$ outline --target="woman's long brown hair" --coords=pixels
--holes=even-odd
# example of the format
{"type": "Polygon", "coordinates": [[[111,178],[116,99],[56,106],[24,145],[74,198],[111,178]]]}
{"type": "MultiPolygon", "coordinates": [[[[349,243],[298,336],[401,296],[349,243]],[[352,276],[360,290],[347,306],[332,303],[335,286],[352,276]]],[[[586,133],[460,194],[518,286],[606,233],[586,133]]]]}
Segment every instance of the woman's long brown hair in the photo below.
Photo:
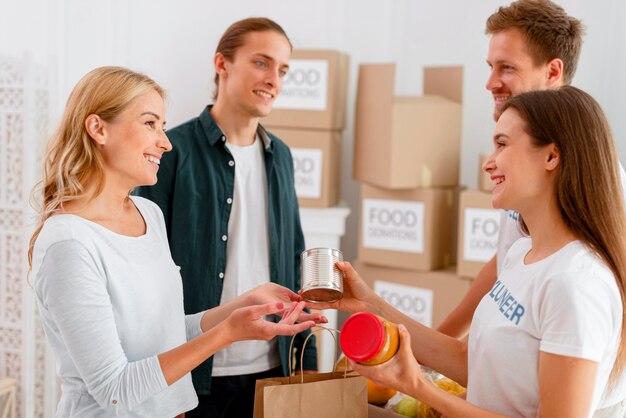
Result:
{"type": "MultiPolygon", "coordinates": [[[[554,90],[535,91],[521,94],[510,99],[502,110],[514,109],[525,122],[525,129],[536,146],[555,144],[559,151],[560,167],[556,177],[556,199],[560,213],[568,228],[593,252],[607,264],[614,276],[621,295],[623,315],[626,298],[626,220],[623,187],[620,178],[620,169],[615,145],[608,122],[600,106],[590,95],[574,87],[567,86],[554,90]]],[[[609,379],[611,388],[623,370],[626,360],[626,322],[622,316],[621,339],[617,357],[609,379]]]]}

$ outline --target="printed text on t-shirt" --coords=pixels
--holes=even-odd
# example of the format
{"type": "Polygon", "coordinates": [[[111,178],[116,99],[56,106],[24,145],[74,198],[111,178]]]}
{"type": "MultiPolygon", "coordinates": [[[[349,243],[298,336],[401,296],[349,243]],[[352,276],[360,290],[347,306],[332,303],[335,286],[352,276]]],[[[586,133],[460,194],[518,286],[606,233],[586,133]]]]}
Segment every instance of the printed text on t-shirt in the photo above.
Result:
{"type": "Polygon", "coordinates": [[[508,319],[516,325],[518,325],[525,312],[525,308],[512,296],[510,291],[503,284],[500,280],[497,280],[490,292],[489,295],[499,307],[499,311],[508,319]]]}

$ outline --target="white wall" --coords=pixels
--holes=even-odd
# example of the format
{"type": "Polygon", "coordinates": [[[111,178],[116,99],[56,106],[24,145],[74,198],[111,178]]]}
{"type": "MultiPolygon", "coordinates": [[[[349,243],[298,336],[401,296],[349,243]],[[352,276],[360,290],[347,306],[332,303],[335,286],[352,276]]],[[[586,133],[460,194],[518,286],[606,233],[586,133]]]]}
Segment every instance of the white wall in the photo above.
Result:
{"type": "MultiPolygon", "coordinates": [[[[197,115],[209,100],[212,90],[212,57],[218,38],[228,25],[238,19],[255,15],[269,16],[283,25],[296,48],[332,48],[347,52],[351,59],[347,125],[343,135],[342,196],[352,209],[343,246],[347,259],[356,257],[358,185],[351,178],[355,87],[358,64],[368,62],[396,62],[398,66],[396,94],[420,94],[422,85],[421,72],[424,65],[462,64],[465,69],[461,183],[471,188],[476,187],[477,154],[490,151],[490,137],[493,127],[490,96],[484,87],[488,71],[485,61],[488,39],[483,33],[485,19],[500,5],[508,4],[510,0],[484,0],[478,1],[444,0],[433,2],[414,0],[318,0],[314,1],[242,0],[228,2],[177,0],[108,0],[99,2],[80,0],[0,0],[0,53],[20,54],[28,50],[41,62],[53,55],[59,67],[59,109],[78,78],[98,65],[123,65],[147,73],[162,83],[169,92],[168,123],[170,127],[197,115]]],[[[623,161],[626,161],[626,121],[619,111],[626,108],[626,45],[626,3],[619,0],[559,0],[570,14],[582,19],[588,28],[578,73],[573,83],[592,94],[605,108],[614,129],[623,161]]]]}

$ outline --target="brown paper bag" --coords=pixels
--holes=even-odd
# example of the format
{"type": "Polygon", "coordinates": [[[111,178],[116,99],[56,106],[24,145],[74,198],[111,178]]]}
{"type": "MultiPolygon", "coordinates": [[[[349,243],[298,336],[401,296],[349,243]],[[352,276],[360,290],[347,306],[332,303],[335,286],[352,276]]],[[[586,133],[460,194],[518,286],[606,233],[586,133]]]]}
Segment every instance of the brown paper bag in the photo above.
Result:
{"type": "Polygon", "coordinates": [[[254,418],[367,418],[367,386],[366,379],[357,375],[346,375],[342,372],[330,372],[288,377],[263,379],[256,381],[254,413],[254,418]]]}
{"type": "MultiPolygon", "coordinates": [[[[367,418],[368,414],[367,405],[367,380],[355,373],[339,372],[303,374],[301,370],[301,375],[278,378],[270,378],[257,380],[255,390],[254,418],[367,418]]],[[[305,345],[312,334],[318,331],[315,331],[305,339],[305,345]]],[[[289,370],[292,370],[290,357],[289,370]]],[[[319,331],[328,329],[321,327],[319,331]]]]}

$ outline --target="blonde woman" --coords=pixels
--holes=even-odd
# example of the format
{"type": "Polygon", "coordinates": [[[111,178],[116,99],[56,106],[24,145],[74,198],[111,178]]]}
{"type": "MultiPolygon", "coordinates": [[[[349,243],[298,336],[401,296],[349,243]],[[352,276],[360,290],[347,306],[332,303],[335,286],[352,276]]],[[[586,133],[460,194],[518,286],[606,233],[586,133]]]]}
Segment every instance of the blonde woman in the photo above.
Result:
{"type": "Polygon", "coordinates": [[[324,318],[302,312],[303,304],[293,292],[274,284],[257,287],[226,304],[207,311],[185,316],[180,272],[170,256],[162,213],[155,204],[140,197],[128,196],[134,187],[156,183],[161,156],[172,148],[165,134],[164,90],[147,76],[119,67],[103,67],[94,70],[81,79],[70,95],[60,126],[47,147],[39,196],[42,201],[40,223],[31,240],[29,255],[32,270],[31,275],[47,338],[55,355],[63,384],[57,417],[174,417],[195,407],[197,400],[189,372],[216,352],[239,340],[261,339],[268,340],[278,335],[292,335],[307,329],[324,318]],[[284,316],[278,323],[267,321],[264,316],[273,314],[284,316]]]}

